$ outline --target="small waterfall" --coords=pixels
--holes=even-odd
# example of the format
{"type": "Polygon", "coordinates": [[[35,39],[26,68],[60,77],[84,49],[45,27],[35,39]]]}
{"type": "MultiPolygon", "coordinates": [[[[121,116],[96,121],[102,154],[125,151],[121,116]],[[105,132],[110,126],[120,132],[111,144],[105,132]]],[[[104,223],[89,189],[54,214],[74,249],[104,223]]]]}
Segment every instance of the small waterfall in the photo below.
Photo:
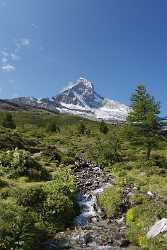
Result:
{"type": "Polygon", "coordinates": [[[92,164],[81,159],[77,159],[76,164],[75,162],[76,167],[75,171],[76,183],[78,190],[78,194],[76,200],[80,208],[80,212],[78,216],[74,219],[74,228],[69,229],[56,235],[55,239],[49,242],[49,247],[51,248],[46,248],[46,250],[63,250],[67,249],[72,250],[116,250],[120,249],[121,242],[125,240],[122,229],[120,231],[120,226],[116,224],[109,223],[104,213],[101,209],[98,204],[98,198],[99,194],[103,192],[107,188],[111,187],[113,181],[112,176],[101,169],[101,167],[92,164]]]}

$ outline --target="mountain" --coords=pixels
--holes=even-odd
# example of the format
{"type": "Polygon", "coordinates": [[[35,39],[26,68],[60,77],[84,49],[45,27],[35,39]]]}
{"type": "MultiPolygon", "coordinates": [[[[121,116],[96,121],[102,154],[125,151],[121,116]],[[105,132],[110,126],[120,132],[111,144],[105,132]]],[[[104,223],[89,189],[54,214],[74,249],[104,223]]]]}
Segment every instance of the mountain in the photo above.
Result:
{"type": "Polygon", "coordinates": [[[8,100],[9,101],[16,104],[27,105],[38,108],[40,108],[62,113],[66,113],[71,114],[82,116],[91,119],[103,119],[109,121],[125,121],[129,111],[131,109],[127,106],[118,102],[105,98],[101,96],[95,91],[94,86],[92,82],[82,77],[81,77],[76,81],[72,83],[72,84],[57,95],[51,98],[47,98],[39,99],[32,97],[20,97],[8,100]]]}

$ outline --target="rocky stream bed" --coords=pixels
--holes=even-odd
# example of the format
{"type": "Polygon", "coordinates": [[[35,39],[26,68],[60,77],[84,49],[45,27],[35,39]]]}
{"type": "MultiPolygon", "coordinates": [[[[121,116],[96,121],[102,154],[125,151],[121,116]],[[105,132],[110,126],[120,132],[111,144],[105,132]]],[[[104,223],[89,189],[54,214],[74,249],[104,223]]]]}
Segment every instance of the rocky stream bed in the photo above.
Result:
{"type": "MultiPolygon", "coordinates": [[[[103,192],[105,188],[112,186],[113,180],[112,176],[104,171],[100,166],[97,166],[78,158],[75,162],[76,167],[75,174],[77,185],[78,191],[78,195],[76,198],[80,208],[80,213],[74,220],[74,227],[58,233],[53,239],[47,242],[44,249],[51,250],[63,250],[67,249],[74,250],[79,250],[83,249],[88,250],[112,250],[125,249],[129,245],[125,235],[126,229],[124,222],[123,214],[120,214],[120,218],[117,218],[110,221],[106,218],[105,214],[99,206],[97,201],[99,193],[103,192]]],[[[131,249],[137,249],[135,248],[128,248],[131,249]]]]}

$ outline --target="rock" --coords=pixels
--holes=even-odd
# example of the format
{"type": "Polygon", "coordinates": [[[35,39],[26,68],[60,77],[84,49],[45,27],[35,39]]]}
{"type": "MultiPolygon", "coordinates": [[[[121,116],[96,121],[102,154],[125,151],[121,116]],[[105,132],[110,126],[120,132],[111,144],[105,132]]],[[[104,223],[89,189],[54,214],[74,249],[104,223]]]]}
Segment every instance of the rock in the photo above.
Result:
{"type": "MultiPolygon", "coordinates": [[[[59,232],[56,236],[54,243],[50,244],[50,250],[64,249],[77,250],[83,250],[81,249],[90,250],[107,250],[120,249],[120,246],[125,247],[129,244],[125,238],[125,235],[123,227],[124,225],[124,218],[120,218],[117,222],[113,220],[112,222],[108,219],[106,219],[106,215],[104,211],[99,207],[98,201],[98,197],[100,193],[104,191],[105,188],[112,186],[113,178],[111,174],[104,172],[100,166],[94,165],[90,161],[85,161],[77,156],[75,159],[75,166],[76,168],[74,173],[76,178],[76,183],[78,191],[78,195],[76,197],[78,204],[80,208],[80,214],[76,217],[74,222],[77,227],[65,231],[62,235],[59,232]],[[67,240],[63,246],[62,238],[67,240]]],[[[127,200],[127,194],[131,192],[135,192],[132,187],[128,188],[127,186],[124,199],[127,200]]],[[[127,208],[127,204],[122,209],[123,213],[127,208]]]]}
{"type": "Polygon", "coordinates": [[[147,174],[144,172],[140,172],[139,176],[140,175],[141,176],[145,176],[147,174]]]}
{"type": "Polygon", "coordinates": [[[152,226],[147,234],[147,237],[148,239],[153,238],[160,234],[161,233],[166,233],[167,231],[167,219],[165,218],[162,219],[158,221],[152,226]]]}
{"type": "Polygon", "coordinates": [[[116,220],[117,223],[120,224],[124,223],[124,216],[121,218],[116,220]]]}
{"type": "Polygon", "coordinates": [[[94,223],[98,222],[98,220],[97,216],[93,216],[95,217],[90,218],[90,222],[94,223]]]}
{"type": "Polygon", "coordinates": [[[150,198],[154,198],[155,197],[155,193],[154,193],[150,191],[148,191],[147,194],[150,198]]]}
{"type": "Polygon", "coordinates": [[[122,239],[120,243],[120,247],[122,248],[123,247],[128,247],[130,243],[127,239],[122,239]]]}

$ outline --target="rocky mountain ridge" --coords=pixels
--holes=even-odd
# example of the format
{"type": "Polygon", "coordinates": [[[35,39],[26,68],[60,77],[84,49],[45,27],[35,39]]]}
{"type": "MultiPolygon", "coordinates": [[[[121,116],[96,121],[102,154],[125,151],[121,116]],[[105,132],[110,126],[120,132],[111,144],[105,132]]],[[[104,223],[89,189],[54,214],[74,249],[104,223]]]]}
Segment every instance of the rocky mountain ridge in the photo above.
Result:
{"type": "Polygon", "coordinates": [[[90,81],[82,77],[81,76],[78,80],[73,82],[72,84],[57,95],[50,98],[43,98],[39,99],[34,97],[22,97],[14,98],[7,101],[9,101],[16,104],[27,105],[38,108],[41,108],[57,112],[70,114],[77,115],[87,118],[97,120],[102,119],[108,121],[125,121],[129,111],[131,109],[127,106],[118,102],[103,97],[96,92],[94,88],[94,84],[90,81]]]}

